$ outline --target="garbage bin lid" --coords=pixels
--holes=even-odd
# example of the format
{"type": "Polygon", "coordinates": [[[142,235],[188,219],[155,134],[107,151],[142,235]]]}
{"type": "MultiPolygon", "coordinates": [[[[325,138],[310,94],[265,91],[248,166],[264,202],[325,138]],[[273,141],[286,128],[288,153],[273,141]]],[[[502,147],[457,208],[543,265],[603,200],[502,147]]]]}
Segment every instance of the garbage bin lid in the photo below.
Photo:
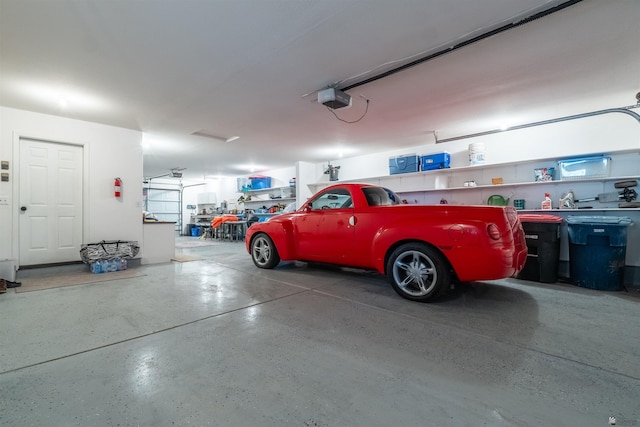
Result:
{"type": "Polygon", "coordinates": [[[521,222],[544,223],[561,223],[563,220],[563,218],[558,216],[546,214],[519,214],[519,218],[521,222]]]}
{"type": "Polygon", "coordinates": [[[632,222],[630,217],[606,216],[577,216],[569,215],[566,220],[569,224],[600,224],[623,225],[630,225],[632,222]]]}

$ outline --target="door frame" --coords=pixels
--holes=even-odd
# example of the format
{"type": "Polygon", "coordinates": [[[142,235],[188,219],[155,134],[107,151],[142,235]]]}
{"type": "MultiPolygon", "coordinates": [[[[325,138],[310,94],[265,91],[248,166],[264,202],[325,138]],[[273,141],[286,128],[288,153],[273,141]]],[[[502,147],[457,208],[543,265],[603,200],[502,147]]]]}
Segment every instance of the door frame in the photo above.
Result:
{"type": "Polygon", "coordinates": [[[19,210],[20,200],[19,181],[21,164],[20,153],[20,143],[22,139],[27,139],[56,144],[79,146],[83,149],[82,162],[83,160],[82,205],[82,243],[86,243],[85,238],[89,236],[90,224],[90,214],[89,191],[90,184],[89,165],[89,158],[90,144],[86,141],[72,140],[66,137],[64,140],[52,138],[51,136],[38,134],[31,132],[12,131],[13,140],[12,197],[11,206],[13,210],[11,217],[12,219],[11,244],[12,258],[16,259],[16,264],[19,269],[21,264],[20,255],[20,226],[19,210]]]}

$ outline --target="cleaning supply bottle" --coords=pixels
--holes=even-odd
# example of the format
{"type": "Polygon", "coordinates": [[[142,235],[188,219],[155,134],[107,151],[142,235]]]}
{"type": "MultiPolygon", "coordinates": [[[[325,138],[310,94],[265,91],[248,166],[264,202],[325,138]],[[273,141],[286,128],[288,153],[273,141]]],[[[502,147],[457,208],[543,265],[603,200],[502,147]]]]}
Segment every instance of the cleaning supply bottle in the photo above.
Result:
{"type": "Polygon", "coordinates": [[[541,209],[544,210],[551,210],[552,208],[552,202],[549,193],[545,193],[545,200],[542,201],[541,205],[541,209]]]}

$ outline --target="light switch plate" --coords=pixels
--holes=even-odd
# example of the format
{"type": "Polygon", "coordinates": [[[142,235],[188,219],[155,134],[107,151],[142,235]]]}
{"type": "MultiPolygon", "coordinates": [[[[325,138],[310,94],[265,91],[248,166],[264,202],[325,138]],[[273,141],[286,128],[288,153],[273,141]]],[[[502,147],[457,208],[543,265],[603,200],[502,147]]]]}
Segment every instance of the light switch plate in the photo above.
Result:
{"type": "Polygon", "coordinates": [[[8,205],[8,198],[4,197],[0,197],[0,205],[8,205]]]}

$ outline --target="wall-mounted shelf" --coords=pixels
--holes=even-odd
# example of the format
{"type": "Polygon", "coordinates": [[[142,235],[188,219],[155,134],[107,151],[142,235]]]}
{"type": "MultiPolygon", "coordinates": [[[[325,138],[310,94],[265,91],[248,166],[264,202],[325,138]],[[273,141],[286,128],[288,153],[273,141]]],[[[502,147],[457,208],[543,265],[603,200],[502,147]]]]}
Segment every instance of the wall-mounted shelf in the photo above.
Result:
{"type": "Polygon", "coordinates": [[[245,206],[250,205],[254,205],[259,204],[266,205],[281,204],[279,203],[287,204],[295,201],[297,199],[293,198],[273,198],[271,199],[259,199],[251,200],[243,202],[245,206]]]}
{"type": "MultiPolygon", "coordinates": [[[[307,184],[310,190],[314,193],[328,186],[342,182],[357,183],[368,183],[387,187],[397,192],[433,191],[454,190],[470,190],[513,186],[567,184],[589,182],[605,182],[630,179],[638,179],[638,175],[624,176],[637,171],[638,158],[639,152],[635,150],[626,150],[604,155],[618,157],[626,157],[627,166],[624,171],[612,172],[612,176],[570,180],[559,180],[539,182],[534,182],[533,169],[543,167],[557,167],[557,162],[565,159],[555,158],[544,158],[527,161],[519,161],[489,164],[463,166],[402,174],[378,176],[339,181],[329,181],[307,184]],[[491,185],[491,178],[510,173],[513,177],[510,183],[508,178],[505,183],[497,185],[491,185]],[[438,188],[437,179],[444,177],[449,181],[444,188],[438,188]],[[477,187],[462,187],[463,181],[476,181],[477,187]]],[[[603,153],[596,153],[591,155],[585,155],[580,157],[603,155],[603,153]]],[[[614,159],[614,165],[621,160],[614,159]]]]}
{"type": "MultiPolygon", "coordinates": [[[[557,167],[557,162],[565,159],[553,158],[542,158],[525,161],[519,161],[476,165],[462,166],[401,174],[367,177],[341,181],[340,182],[354,182],[361,183],[366,182],[377,183],[407,181],[414,181],[421,178],[433,178],[440,175],[471,176],[487,176],[486,172],[495,171],[518,171],[513,175],[518,175],[526,179],[520,179],[517,184],[529,182],[533,184],[534,182],[528,181],[529,177],[533,180],[533,169],[541,167],[557,167]]],[[[583,182],[589,181],[612,180],[619,179],[615,177],[595,177],[586,179],[566,180],[556,180],[550,182],[574,182],[578,181],[583,182]]],[[[606,154],[606,156],[635,156],[640,155],[639,151],[623,151],[615,153],[606,154]]],[[[309,187],[323,187],[335,184],[339,182],[335,181],[310,183],[309,187]]],[[[637,166],[638,159],[633,159],[632,163],[637,166]]],[[[485,185],[489,185],[490,178],[485,185]]],[[[479,187],[482,183],[478,182],[479,187]]],[[[536,185],[541,182],[535,182],[536,185]]]]}
{"type": "MultiPolygon", "coordinates": [[[[534,169],[555,167],[558,174],[557,163],[560,159],[542,159],[504,163],[467,166],[416,172],[412,173],[372,177],[341,181],[319,182],[309,185],[309,189],[314,193],[328,186],[342,182],[347,183],[366,183],[383,186],[392,189],[411,203],[426,204],[438,203],[443,199],[452,204],[486,204],[489,197],[496,194],[515,199],[525,199],[525,206],[539,207],[545,193],[550,193],[555,209],[559,206],[561,197],[569,191],[574,191],[577,200],[592,198],[598,194],[616,191],[613,184],[615,181],[640,180],[638,165],[640,160],[638,151],[625,151],[605,155],[614,158],[609,176],[599,176],[586,178],[543,181],[535,181],[534,169]],[[493,178],[502,178],[503,184],[492,184],[493,178]],[[476,186],[463,186],[466,181],[474,181],[476,186]]],[[[597,200],[588,202],[578,202],[578,206],[583,208],[575,211],[596,210],[610,210],[637,211],[639,208],[618,208],[618,202],[603,203],[602,208],[597,200]]]]}
{"type": "Polygon", "coordinates": [[[296,187],[284,186],[282,187],[276,187],[260,189],[250,190],[243,192],[244,195],[253,197],[257,195],[261,196],[265,195],[271,198],[295,198],[296,187]]]}
{"type": "Polygon", "coordinates": [[[253,189],[242,192],[245,194],[258,194],[278,192],[281,193],[286,191],[291,192],[295,192],[295,187],[287,186],[284,186],[280,187],[275,187],[260,189],[253,189]]]}
{"type": "MultiPolygon", "coordinates": [[[[480,189],[491,189],[496,190],[502,188],[547,185],[561,185],[565,186],[575,184],[593,182],[605,182],[629,180],[636,180],[640,179],[640,175],[636,176],[605,177],[573,180],[559,180],[530,182],[519,182],[490,185],[478,185],[469,187],[465,186],[461,187],[451,187],[435,189],[424,189],[418,191],[429,192],[456,191],[460,190],[465,191],[470,191],[480,189]]],[[[408,190],[406,191],[400,190],[396,193],[400,194],[408,192],[415,192],[415,190],[408,190]]]]}
{"type": "Polygon", "coordinates": [[[296,191],[295,187],[287,186],[275,187],[262,189],[248,190],[243,193],[245,198],[250,196],[252,200],[245,200],[243,203],[245,209],[256,209],[262,206],[269,208],[274,205],[282,204],[286,205],[296,201],[295,192],[296,191]]]}

